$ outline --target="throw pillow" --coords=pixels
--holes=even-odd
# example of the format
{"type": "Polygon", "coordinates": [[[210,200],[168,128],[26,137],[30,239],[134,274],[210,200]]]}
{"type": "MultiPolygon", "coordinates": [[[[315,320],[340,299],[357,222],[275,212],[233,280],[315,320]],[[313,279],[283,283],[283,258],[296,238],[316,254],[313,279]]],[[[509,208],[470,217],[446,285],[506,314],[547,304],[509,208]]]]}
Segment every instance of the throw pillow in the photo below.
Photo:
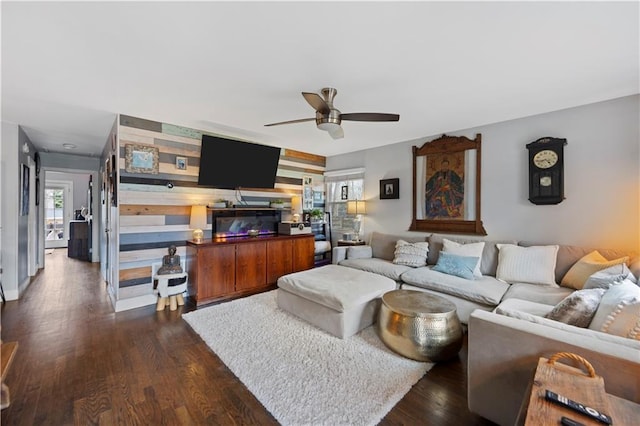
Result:
{"type": "Polygon", "coordinates": [[[347,249],[347,253],[346,255],[347,259],[351,259],[372,258],[372,246],[349,246],[347,249]]]}
{"type": "Polygon", "coordinates": [[[461,244],[444,238],[443,241],[443,251],[452,254],[460,256],[472,257],[477,258],[476,264],[473,269],[473,275],[476,277],[483,277],[480,268],[481,260],[483,255],[483,251],[485,244],[484,242],[461,244]]]}
{"type": "Polygon", "coordinates": [[[414,267],[418,267],[425,266],[426,264],[428,249],[428,242],[423,242],[409,243],[403,240],[398,240],[395,249],[393,263],[414,267]]]}
{"type": "Polygon", "coordinates": [[[605,293],[590,325],[589,328],[593,330],[601,331],[624,337],[640,340],[640,288],[629,279],[625,279],[622,283],[612,285],[605,293]]]}
{"type": "Polygon", "coordinates": [[[433,268],[433,270],[447,274],[456,276],[470,280],[475,279],[474,271],[479,261],[479,257],[464,256],[453,254],[448,252],[442,251],[439,256],[437,263],[433,268]]]}
{"type": "Polygon", "coordinates": [[[546,318],[554,320],[575,326],[585,328],[589,326],[596,311],[605,292],[604,289],[596,288],[598,289],[591,289],[575,291],[564,299],[553,308],[545,317],[546,318]]]}
{"type": "Polygon", "coordinates": [[[594,251],[584,256],[573,265],[561,280],[561,285],[567,287],[577,289],[582,289],[585,283],[590,276],[596,272],[607,268],[613,266],[625,263],[628,261],[628,257],[624,257],[609,261],[597,251],[594,251]]]}
{"type": "Polygon", "coordinates": [[[499,250],[498,265],[496,274],[496,278],[502,281],[510,283],[524,283],[548,285],[555,285],[555,270],[556,258],[559,247],[558,245],[522,247],[510,244],[496,244],[499,250]]]}
{"type": "Polygon", "coordinates": [[[607,289],[611,287],[612,285],[621,283],[625,279],[632,276],[630,271],[626,264],[622,263],[599,271],[591,275],[584,284],[583,289],[596,288],[602,288],[607,289]]]}

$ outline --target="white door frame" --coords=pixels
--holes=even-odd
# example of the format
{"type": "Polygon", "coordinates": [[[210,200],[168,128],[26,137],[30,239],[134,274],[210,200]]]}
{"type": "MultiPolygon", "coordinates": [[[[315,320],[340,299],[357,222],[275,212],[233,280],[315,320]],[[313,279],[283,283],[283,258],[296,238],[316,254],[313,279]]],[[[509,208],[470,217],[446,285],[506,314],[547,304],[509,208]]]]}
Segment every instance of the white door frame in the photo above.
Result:
{"type": "MultiPolygon", "coordinates": [[[[63,213],[64,233],[64,238],[61,240],[47,240],[45,235],[45,249],[67,247],[69,235],[69,223],[73,218],[73,181],[55,180],[47,179],[45,174],[45,179],[44,190],[50,188],[59,189],[63,189],[64,197],[63,213]]],[[[46,234],[46,207],[43,216],[43,229],[46,234]]],[[[43,203],[44,201],[44,195],[43,197],[43,203]]]]}

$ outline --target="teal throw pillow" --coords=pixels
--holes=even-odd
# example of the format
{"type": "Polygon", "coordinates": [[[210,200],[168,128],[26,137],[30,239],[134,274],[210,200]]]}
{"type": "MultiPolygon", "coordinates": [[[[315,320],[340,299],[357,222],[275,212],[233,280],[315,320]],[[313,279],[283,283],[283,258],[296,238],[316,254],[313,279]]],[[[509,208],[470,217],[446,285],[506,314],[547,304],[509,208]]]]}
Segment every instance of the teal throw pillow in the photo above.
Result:
{"type": "Polygon", "coordinates": [[[441,251],[437,263],[433,268],[433,270],[471,280],[474,280],[474,270],[479,259],[478,257],[456,255],[441,251]]]}

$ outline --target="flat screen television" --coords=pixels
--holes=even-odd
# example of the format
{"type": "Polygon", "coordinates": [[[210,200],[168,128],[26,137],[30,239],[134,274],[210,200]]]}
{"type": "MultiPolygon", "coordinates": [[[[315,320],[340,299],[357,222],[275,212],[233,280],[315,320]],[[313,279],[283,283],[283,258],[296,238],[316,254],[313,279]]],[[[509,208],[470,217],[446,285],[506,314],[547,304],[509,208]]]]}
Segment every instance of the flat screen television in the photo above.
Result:
{"type": "Polygon", "coordinates": [[[203,186],[222,189],[253,188],[274,188],[280,153],[280,148],[207,135],[203,135],[202,140],[199,171],[198,185],[203,186]]]}

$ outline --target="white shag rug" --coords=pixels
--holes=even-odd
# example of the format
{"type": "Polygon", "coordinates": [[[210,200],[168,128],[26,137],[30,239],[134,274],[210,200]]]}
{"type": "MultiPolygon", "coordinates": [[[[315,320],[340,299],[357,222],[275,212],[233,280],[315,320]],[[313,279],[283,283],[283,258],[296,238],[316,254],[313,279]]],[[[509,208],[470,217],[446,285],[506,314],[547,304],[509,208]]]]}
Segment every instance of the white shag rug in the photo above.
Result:
{"type": "Polygon", "coordinates": [[[356,335],[343,340],[333,336],[286,312],[277,307],[276,290],[183,314],[183,318],[278,421],[284,425],[376,425],[410,389],[433,365],[404,358],[388,349],[377,337],[374,327],[368,327],[356,335]]]}

